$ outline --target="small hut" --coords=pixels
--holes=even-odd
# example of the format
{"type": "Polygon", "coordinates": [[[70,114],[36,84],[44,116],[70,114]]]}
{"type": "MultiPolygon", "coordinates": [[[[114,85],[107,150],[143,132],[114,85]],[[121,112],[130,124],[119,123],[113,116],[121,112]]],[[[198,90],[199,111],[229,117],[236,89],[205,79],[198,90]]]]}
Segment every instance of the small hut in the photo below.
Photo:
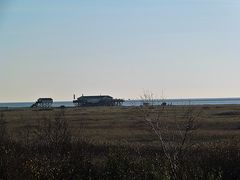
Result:
{"type": "Polygon", "coordinates": [[[51,98],[40,98],[30,107],[42,108],[43,109],[47,109],[51,108],[53,103],[53,99],[51,98]]]}

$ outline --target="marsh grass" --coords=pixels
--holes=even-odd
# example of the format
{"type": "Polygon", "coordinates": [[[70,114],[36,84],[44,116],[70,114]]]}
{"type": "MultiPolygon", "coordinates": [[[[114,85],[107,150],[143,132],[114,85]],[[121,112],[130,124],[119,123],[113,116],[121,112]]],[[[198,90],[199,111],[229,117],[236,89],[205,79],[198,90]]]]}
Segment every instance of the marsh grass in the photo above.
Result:
{"type": "MultiPolygon", "coordinates": [[[[72,143],[63,151],[57,150],[53,147],[39,146],[30,146],[26,147],[16,143],[12,143],[1,145],[1,165],[0,173],[1,179],[173,179],[172,175],[168,168],[168,161],[159,149],[143,147],[140,149],[136,149],[128,146],[96,145],[89,144],[83,141],[72,143]]],[[[204,147],[192,149],[188,149],[188,159],[186,159],[181,163],[182,175],[178,179],[239,179],[240,157],[238,147],[233,144],[229,145],[225,144],[220,146],[216,145],[208,145],[204,147]]]]}
{"type": "MultiPolygon", "coordinates": [[[[228,126],[236,126],[240,120],[236,117],[228,119],[228,115],[215,115],[218,113],[239,109],[239,107],[210,107],[204,108],[204,112],[200,122],[201,125],[190,141],[194,141],[194,145],[187,148],[184,152],[187,156],[181,159],[181,164],[178,176],[173,175],[169,162],[163,150],[159,144],[159,141],[144,120],[142,115],[137,108],[107,108],[65,109],[63,113],[59,108],[52,111],[33,112],[29,110],[15,111],[8,111],[3,113],[4,125],[7,133],[14,133],[25,130],[19,138],[9,138],[0,145],[0,179],[170,179],[240,179],[240,159],[239,134],[237,130],[229,130],[228,126]],[[228,120],[229,124],[225,124],[224,119],[228,120]],[[78,127],[85,127],[78,132],[78,127]],[[80,137],[78,133],[82,133],[80,137]],[[24,139],[28,136],[28,140],[24,139]],[[216,137],[211,137],[215,134],[216,137]]],[[[178,143],[181,138],[177,132],[172,140],[173,133],[176,132],[175,125],[175,117],[180,118],[180,129],[184,130],[185,121],[182,115],[182,107],[175,110],[168,110],[168,116],[163,115],[162,123],[169,131],[164,131],[163,136],[165,140],[173,143],[168,148],[169,153],[175,153],[174,145],[178,143]],[[171,116],[172,118],[164,119],[171,116]]],[[[196,111],[202,110],[202,107],[194,107],[196,111]]]]}

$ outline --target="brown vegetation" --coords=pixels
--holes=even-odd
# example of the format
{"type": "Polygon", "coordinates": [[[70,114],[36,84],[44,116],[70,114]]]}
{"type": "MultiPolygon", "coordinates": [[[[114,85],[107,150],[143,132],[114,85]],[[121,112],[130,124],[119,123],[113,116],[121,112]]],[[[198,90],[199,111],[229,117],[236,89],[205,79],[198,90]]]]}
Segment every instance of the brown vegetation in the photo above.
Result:
{"type": "MultiPolygon", "coordinates": [[[[65,119],[68,123],[72,132],[73,138],[83,138],[97,143],[109,143],[113,144],[121,142],[126,144],[129,143],[139,145],[145,145],[158,146],[159,142],[145,121],[142,113],[140,112],[138,107],[92,107],[88,108],[65,108],[65,119]]],[[[194,133],[193,140],[199,143],[216,142],[231,139],[235,137],[240,137],[240,116],[235,114],[238,112],[240,112],[240,106],[195,106],[191,108],[196,112],[201,112],[201,116],[197,124],[199,129],[194,133]],[[234,112],[236,113],[228,113],[226,112],[234,112]]],[[[60,113],[62,109],[55,109],[51,111],[33,111],[30,109],[21,109],[17,110],[10,110],[2,112],[6,123],[5,123],[12,137],[19,138],[19,133],[23,130],[37,126],[40,121],[48,119],[54,119],[56,114],[60,113]]],[[[173,118],[165,117],[162,123],[164,126],[168,127],[168,133],[173,133],[176,129],[176,115],[182,113],[185,107],[167,107],[168,115],[173,118]]],[[[156,109],[152,109],[151,113],[153,114],[156,109]]]]}
{"type": "Polygon", "coordinates": [[[5,110],[0,112],[1,143],[0,152],[1,150],[0,179],[239,179],[240,155],[239,151],[240,123],[240,118],[238,114],[240,106],[194,106],[190,107],[178,106],[151,106],[149,107],[110,107],[74,108],[56,109],[49,111],[35,111],[28,109],[5,110]]]}

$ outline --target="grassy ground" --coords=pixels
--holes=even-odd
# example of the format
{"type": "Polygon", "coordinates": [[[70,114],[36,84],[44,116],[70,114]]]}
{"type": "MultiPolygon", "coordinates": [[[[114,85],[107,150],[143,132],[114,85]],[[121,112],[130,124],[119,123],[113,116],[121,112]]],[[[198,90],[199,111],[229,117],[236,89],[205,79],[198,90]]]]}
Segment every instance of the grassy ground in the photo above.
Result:
{"type": "MultiPolygon", "coordinates": [[[[65,118],[69,123],[74,136],[91,140],[91,141],[98,142],[118,143],[120,142],[125,143],[149,145],[159,144],[155,136],[144,120],[142,111],[135,107],[90,107],[88,108],[65,108],[65,118]]],[[[192,107],[195,111],[202,112],[197,122],[198,128],[194,134],[194,140],[198,142],[213,142],[215,141],[231,139],[235,137],[240,137],[240,106],[232,105],[225,106],[221,105],[217,106],[196,106],[192,107]]],[[[9,110],[3,112],[7,122],[7,126],[13,137],[18,137],[21,130],[35,125],[40,120],[44,118],[53,118],[56,112],[60,111],[60,109],[56,109],[48,111],[35,111],[31,109],[19,109],[17,110],[9,110]]],[[[171,125],[175,123],[173,116],[175,117],[185,107],[173,107],[175,108],[169,107],[169,118],[164,118],[164,126],[168,127],[169,131],[167,132],[171,133],[171,125]]]]}
{"type": "Polygon", "coordinates": [[[132,179],[203,179],[240,179],[240,145],[239,141],[240,133],[240,106],[234,105],[221,105],[217,106],[176,106],[158,107],[100,107],[55,109],[42,111],[30,109],[0,110],[0,179],[132,179]],[[194,145],[181,151],[178,147],[184,133],[189,126],[188,121],[194,116],[194,129],[185,142],[194,145]],[[162,148],[159,137],[153,130],[149,122],[153,122],[155,129],[160,130],[167,152],[162,148]],[[189,109],[192,116],[185,116],[189,109]],[[4,136],[5,126],[8,137],[4,136]]]}

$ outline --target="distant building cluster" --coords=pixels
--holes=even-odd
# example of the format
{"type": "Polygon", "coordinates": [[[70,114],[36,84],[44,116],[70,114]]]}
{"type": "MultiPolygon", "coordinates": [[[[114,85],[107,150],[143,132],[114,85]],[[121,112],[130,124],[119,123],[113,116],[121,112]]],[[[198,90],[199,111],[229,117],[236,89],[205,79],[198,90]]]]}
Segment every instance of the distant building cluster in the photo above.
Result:
{"type": "MultiPolygon", "coordinates": [[[[112,97],[108,95],[92,96],[83,96],[83,95],[75,100],[75,94],[74,97],[73,103],[75,106],[76,107],[81,107],[98,106],[121,106],[124,101],[123,99],[115,99],[112,97]]],[[[53,100],[52,98],[39,98],[31,107],[33,108],[48,109],[52,108],[53,100]]]]}

